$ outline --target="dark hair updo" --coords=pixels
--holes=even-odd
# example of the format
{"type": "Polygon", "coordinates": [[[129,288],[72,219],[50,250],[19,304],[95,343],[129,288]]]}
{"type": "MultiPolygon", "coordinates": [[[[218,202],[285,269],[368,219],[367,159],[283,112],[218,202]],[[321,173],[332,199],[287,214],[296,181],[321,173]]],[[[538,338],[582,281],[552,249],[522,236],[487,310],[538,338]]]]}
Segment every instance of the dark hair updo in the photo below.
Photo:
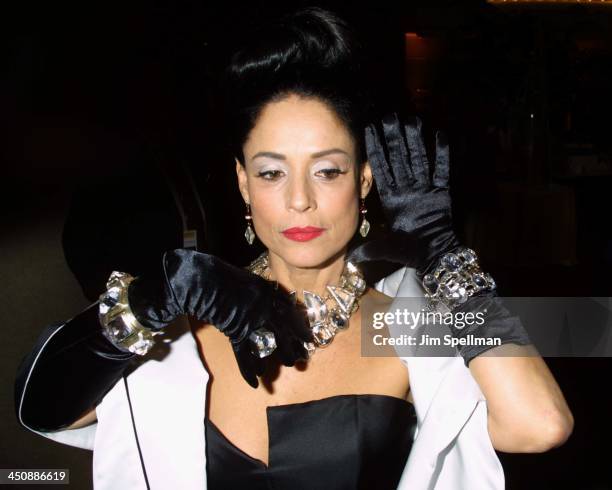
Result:
{"type": "Polygon", "coordinates": [[[222,87],[224,98],[223,116],[229,150],[244,166],[245,160],[242,147],[265,105],[282,100],[292,94],[320,100],[328,105],[349,130],[356,144],[358,163],[363,164],[366,160],[364,129],[370,115],[370,99],[365,88],[361,45],[345,21],[332,13],[317,7],[308,7],[295,11],[265,25],[259,25],[245,37],[245,45],[233,54],[224,74],[222,87]]]}

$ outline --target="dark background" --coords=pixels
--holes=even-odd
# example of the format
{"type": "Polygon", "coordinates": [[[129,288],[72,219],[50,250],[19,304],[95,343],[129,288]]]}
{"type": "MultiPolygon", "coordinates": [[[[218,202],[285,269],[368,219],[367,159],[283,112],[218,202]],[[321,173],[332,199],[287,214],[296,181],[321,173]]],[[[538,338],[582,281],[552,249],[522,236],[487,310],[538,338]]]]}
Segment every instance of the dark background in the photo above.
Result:
{"type": "MultiPolygon", "coordinates": [[[[5,38],[0,97],[0,125],[2,132],[1,222],[3,341],[8,354],[3,362],[3,446],[0,456],[0,467],[70,467],[75,474],[74,488],[88,488],[91,454],[28,434],[13,421],[12,380],[16,365],[46,323],[71,317],[99,293],[111,269],[139,271],[156,263],[164,250],[182,246],[180,217],[161,168],[188,168],[205,211],[199,213],[193,201],[186,204],[188,227],[198,229],[200,249],[240,265],[248,263],[262,248],[245,243],[243,202],[236,187],[233,162],[218,144],[222,137],[214,111],[213,82],[232,47],[246,41],[241,34],[248,23],[309,2],[262,2],[206,4],[198,1],[96,3],[22,3],[19,11],[2,7],[1,26],[5,38]]],[[[612,6],[593,2],[547,5],[490,5],[483,1],[401,2],[376,1],[375,5],[349,5],[345,2],[317,2],[345,17],[359,32],[369,57],[368,79],[380,110],[395,109],[422,116],[429,143],[436,128],[446,130],[451,143],[451,182],[456,228],[463,242],[476,249],[505,296],[611,296],[612,236],[609,221],[612,168],[611,98],[612,72],[612,6]]],[[[509,489],[542,488],[612,489],[608,455],[611,435],[609,377],[611,362],[606,358],[558,359],[547,359],[576,418],[575,431],[566,445],[544,454],[500,454],[509,489]]],[[[374,234],[385,227],[375,195],[367,200],[374,234]]]]}

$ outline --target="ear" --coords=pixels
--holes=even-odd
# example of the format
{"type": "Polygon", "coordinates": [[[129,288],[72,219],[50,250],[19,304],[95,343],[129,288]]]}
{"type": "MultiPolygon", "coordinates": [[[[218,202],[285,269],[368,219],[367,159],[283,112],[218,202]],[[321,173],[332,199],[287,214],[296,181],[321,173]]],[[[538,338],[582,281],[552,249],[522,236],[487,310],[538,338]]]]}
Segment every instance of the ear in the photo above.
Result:
{"type": "Polygon", "coordinates": [[[237,158],[235,158],[237,178],[239,190],[246,204],[250,204],[250,200],[248,190],[246,170],[242,165],[237,158]]]}
{"type": "Polygon", "coordinates": [[[373,180],[373,176],[371,167],[368,160],[362,166],[360,174],[360,196],[363,200],[367,196],[370,191],[372,184],[373,180]]]}

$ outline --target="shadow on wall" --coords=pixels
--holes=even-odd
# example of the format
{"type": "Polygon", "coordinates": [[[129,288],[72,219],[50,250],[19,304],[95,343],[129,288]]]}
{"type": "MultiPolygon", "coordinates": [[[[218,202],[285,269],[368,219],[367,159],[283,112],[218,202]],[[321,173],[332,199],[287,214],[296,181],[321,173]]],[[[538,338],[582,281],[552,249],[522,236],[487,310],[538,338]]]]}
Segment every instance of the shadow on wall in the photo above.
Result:
{"type": "MultiPolygon", "coordinates": [[[[3,355],[0,359],[0,372],[4,374],[1,381],[0,418],[4,421],[0,433],[0,461],[3,468],[28,469],[35,468],[70,469],[70,488],[84,489],[92,487],[92,452],[57,443],[30,432],[18,423],[14,408],[14,378],[18,365],[31,348],[42,329],[48,324],[70,318],[82,310],[89,304],[65,261],[61,244],[61,235],[68,198],[68,191],[54,185],[54,195],[48,195],[48,202],[56,203],[53,209],[46,209],[44,218],[40,218],[42,209],[30,211],[21,216],[22,226],[3,227],[5,231],[0,239],[0,266],[3,273],[3,291],[0,295],[0,323],[2,327],[2,337],[3,355]]],[[[21,192],[20,196],[30,196],[31,192],[21,192]]]]}

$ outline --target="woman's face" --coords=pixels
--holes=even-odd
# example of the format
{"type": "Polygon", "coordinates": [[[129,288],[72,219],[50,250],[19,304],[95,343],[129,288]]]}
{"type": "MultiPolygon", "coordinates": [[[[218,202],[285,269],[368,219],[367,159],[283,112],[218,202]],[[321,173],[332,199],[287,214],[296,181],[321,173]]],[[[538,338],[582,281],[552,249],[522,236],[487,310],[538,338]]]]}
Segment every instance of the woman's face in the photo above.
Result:
{"type": "Polygon", "coordinates": [[[243,148],[245,168],[236,159],[236,168],[240,191],[246,203],[250,204],[254,229],[258,237],[268,249],[292,266],[306,268],[319,266],[343,250],[355,232],[359,222],[359,198],[366,198],[372,183],[372,173],[367,162],[360,173],[356,157],[356,147],[349,131],[330,108],[319,100],[291,95],[284,100],[270,103],[264,107],[243,148]],[[321,232],[305,233],[295,228],[315,227],[321,232]]]}

